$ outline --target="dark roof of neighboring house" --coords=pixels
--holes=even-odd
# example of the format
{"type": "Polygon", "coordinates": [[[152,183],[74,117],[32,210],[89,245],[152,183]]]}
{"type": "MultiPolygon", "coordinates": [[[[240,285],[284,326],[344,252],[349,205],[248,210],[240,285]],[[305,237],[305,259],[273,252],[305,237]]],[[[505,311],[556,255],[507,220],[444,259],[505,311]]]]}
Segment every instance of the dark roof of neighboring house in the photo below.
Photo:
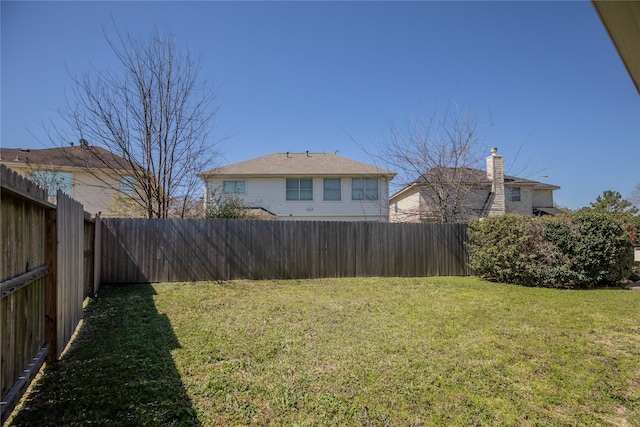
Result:
{"type": "MultiPolygon", "coordinates": [[[[486,171],[478,169],[465,167],[461,168],[436,168],[432,169],[418,179],[415,183],[437,180],[448,182],[455,182],[466,183],[471,185],[476,184],[491,184],[491,181],[488,179],[486,171]]],[[[560,189],[556,186],[542,183],[538,181],[526,179],[508,175],[504,175],[504,180],[505,184],[511,184],[545,186],[555,189],[560,189]]]]}
{"type": "MultiPolygon", "coordinates": [[[[428,181],[434,183],[440,182],[444,185],[449,182],[457,182],[462,184],[482,186],[490,186],[492,182],[488,179],[486,171],[478,169],[464,167],[462,168],[436,168],[432,169],[412,183],[402,188],[390,197],[392,199],[411,188],[419,185],[428,181]]],[[[543,190],[543,189],[554,190],[560,189],[560,187],[554,185],[508,175],[504,175],[504,182],[506,186],[532,186],[536,189],[543,190]]]]}
{"type": "Polygon", "coordinates": [[[103,148],[96,146],[82,145],[84,146],[74,146],[43,149],[30,149],[0,148],[0,161],[7,164],[16,163],[34,166],[67,167],[81,168],[112,169],[129,170],[131,168],[127,160],[103,148]]]}
{"type": "Polygon", "coordinates": [[[334,154],[324,153],[277,153],[201,172],[198,176],[205,178],[220,175],[227,176],[231,175],[240,176],[287,176],[291,175],[304,176],[324,175],[345,176],[361,175],[372,176],[385,176],[389,178],[396,176],[394,172],[361,162],[351,160],[334,154]]]}

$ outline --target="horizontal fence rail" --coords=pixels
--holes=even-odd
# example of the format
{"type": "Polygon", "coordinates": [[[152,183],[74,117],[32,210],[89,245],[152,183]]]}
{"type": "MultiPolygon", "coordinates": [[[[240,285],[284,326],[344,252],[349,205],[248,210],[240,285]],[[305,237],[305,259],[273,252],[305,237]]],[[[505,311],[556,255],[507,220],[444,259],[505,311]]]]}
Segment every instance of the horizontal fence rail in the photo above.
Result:
{"type": "Polygon", "coordinates": [[[137,219],[102,219],[102,244],[101,283],[140,283],[244,279],[273,279],[378,276],[388,277],[397,276],[410,277],[448,275],[469,275],[466,247],[467,226],[463,224],[420,224],[398,223],[227,220],[137,219]]]}

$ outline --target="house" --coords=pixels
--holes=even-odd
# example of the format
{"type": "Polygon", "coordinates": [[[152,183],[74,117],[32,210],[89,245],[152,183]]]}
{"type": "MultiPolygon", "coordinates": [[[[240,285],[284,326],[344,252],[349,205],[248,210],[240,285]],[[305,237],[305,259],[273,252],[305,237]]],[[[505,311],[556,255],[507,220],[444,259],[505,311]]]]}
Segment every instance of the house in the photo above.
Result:
{"type": "Polygon", "coordinates": [[[0,148],[0,162],[16,172],[33,180],[47,190],[50,196],[54,196],[58,188],[82,204],[87,212],[94,214],[101,213],[102,216],[112,216],[110,210],[117,194],[133,195],[135,180],[126,160],[100,147],[88,145],[85,140],[81,140],[81,145],[46,149],[30,149],[0,148]]]}
{"type": "Polygon", "coordinates": [[[486,159],[487,171],[470,168],[436,168],[429,171],[416,181],[397,192],[390,199],[390,222],[465,222],[474,218],[514,213],[529,215],[553,215],[561,212],[554,207],[553,192],[561,187],[527,179],[504,175],[504,161],[502,156],[497,154],[497,149],[493,147],[491,155],[486,159]]]}
{"type": "Polygon", "coordinates": [[[324,153],[294,153],[288,152],[268,155],[203,172],[197,175],[204,181],[205,190],[204,194],[205,206],[210,206],[232,196],[240,198],[246,207],[265,212],[274,219],[299,220],[369,221],[387,222],[389,211],[388,203],[389,183],[396,173],[367,164],[351,160],[334,154],[324,153]]]}

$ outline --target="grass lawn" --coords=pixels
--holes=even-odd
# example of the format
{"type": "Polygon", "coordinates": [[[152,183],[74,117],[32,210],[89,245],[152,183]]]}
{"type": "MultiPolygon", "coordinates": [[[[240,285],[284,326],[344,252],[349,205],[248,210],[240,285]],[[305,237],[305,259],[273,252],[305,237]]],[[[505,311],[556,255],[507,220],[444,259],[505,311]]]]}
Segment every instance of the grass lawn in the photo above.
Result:
{"type": "Polygon", "coordinates": [[[47,367],[13,419],[12,425],[202,425],[206,426],[243,425],[308,426],[553,425],[640,426],[640,292],[620,290],[567,291],[487,283],[474,278],[430,278],[358,278],[288,281],[160,284],[101,288],[99,297],[88,302],[84,323],[76,340],[60,362],[47,367]]]}

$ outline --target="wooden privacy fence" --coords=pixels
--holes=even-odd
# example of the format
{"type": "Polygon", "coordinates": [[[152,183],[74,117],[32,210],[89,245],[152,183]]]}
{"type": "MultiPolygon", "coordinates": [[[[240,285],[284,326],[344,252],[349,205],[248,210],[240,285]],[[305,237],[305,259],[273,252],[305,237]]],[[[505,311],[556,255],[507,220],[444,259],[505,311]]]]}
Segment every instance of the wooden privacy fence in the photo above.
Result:
{"type": "Polygon", "coordinates": [[[352,222],[264,221],[246,220],[111,219],[103,219],[101,279],[102,283],[131,283],[212,280],[314,278],[370,276],[405,276],[469,275],[466,247],[467,226],[463,224],[431,224],[352,222]]]}
{"type": "Polygon", "coordinates": [[[57,360],[66,345],[70,340],[82,315],[84,297],[90,292],[95,292],[96,260],[93,245],[95,241],[95,223],[87,217],[81,205],[58,190],[56,206],[48,202],[46,191],[2,165],[0,169],[1,196],[0,239],[2,246],[0,275],[0,425],[5,421],[44,362],[57,360]],[[84,274],[90,265],[90,271],[84,274]]]}

